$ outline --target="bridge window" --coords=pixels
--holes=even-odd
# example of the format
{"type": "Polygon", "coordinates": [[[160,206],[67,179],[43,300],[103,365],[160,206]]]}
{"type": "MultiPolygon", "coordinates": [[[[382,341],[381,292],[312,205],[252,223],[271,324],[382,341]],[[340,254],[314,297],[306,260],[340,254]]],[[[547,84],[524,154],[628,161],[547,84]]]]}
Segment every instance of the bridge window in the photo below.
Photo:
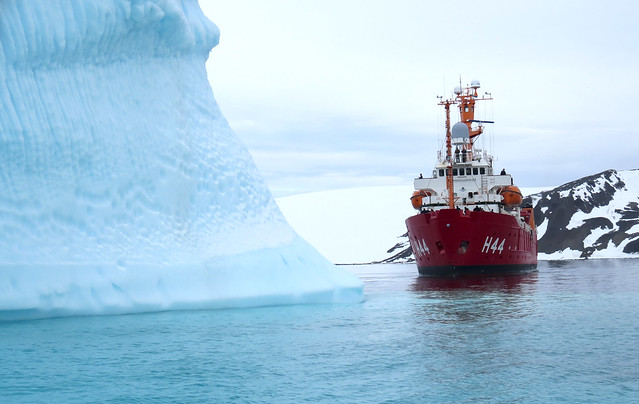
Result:
{"type": "Polygon", "coordinates": [[[439,176],[442,177],[444,176],[444,169],[439,169],[439,176]]]}
{"type": "Polygon", "coordinates": [[[480,169],[480,174],[483,174],[481,175],[485,174],[485,169],[486,168],[482,167],[480,169]]]}
{"type": "Polygon", "coordinates": [[[466,175],[471,175],[472,170],[471,169],[469,166],[467,169],[466,167],[466,175]]]}
{"type": "Polygon", "coordinates": [[[473,169],[473,173],[474,175],[478,175],[478,168],[474,167],[473,169]]]}
{"type": "Polygon", "coordinates": [[[453,176],[458,176],[458,170],[459,169],[455,168],[453,170],[453,176]]]}

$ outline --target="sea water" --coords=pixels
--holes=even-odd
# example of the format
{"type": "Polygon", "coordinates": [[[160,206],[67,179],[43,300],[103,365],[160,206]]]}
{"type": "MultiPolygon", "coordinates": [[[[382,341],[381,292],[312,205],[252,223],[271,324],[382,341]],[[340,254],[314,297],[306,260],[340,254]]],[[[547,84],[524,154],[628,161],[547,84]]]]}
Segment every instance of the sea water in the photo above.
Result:
{"type": "Polygon", "coordinates": [[[337,402],[360,403],[395,402],[409,403],[536,402],[639,402],[639,260],[592,260],[584,261],[540,262],[538,271],[529,274],[441,279],[418,278],[415,265],[369,265],[345,267],[365,281],[365,302],[357,304],[307,305],[200,311],[179,311],[131,315],[74,317],[0,323],[0,402],[241,402],[262,403],[337,402]]]}

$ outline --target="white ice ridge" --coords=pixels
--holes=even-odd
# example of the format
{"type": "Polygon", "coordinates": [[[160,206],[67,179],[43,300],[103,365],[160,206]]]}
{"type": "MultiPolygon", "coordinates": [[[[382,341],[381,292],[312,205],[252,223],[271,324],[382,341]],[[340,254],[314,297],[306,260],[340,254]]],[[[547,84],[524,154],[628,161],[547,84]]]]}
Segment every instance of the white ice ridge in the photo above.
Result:
{"type": "Polygon", "coordinates": [[[0,2],[0,319],[73,314],[123,313],[169,309],[248,306],[291,303],[362,301],[362,283],[353,275],[332,265],[295,233],[283,217],[249,155],[220,112],[206,77],[205,62],[219,38],[218,28],[204,16],[195,0],[55,0],[39,1],[7,0],[0,2]]]}

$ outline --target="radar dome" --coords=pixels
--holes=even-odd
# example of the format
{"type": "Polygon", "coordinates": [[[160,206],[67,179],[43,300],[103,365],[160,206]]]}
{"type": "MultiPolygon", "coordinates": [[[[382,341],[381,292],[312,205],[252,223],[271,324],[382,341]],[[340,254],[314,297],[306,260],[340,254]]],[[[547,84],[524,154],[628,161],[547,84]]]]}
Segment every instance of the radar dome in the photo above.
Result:
{"type": "Polygon", "coordinates": [[[452,136],[452,138],[456,139],[459,138],[466,139],[464,138],[469,138],[469,129],[467,125],[465,123],[461,122],[457,122],[457,123],[453,125],[451,132],[452,136]]]}
{"type": "Polygon", "coordinates": [[[479,80],[472,80],[471,83],[470,87],[474,89],[476,89],[480,87],[480,83],[479,80]]]}
{"type": "Polygon", "coordinates": [[[454,93],[458,95],[460,95],[462,92],[462,88],[459,86],[455,86],[454,89],[454,93]]]}

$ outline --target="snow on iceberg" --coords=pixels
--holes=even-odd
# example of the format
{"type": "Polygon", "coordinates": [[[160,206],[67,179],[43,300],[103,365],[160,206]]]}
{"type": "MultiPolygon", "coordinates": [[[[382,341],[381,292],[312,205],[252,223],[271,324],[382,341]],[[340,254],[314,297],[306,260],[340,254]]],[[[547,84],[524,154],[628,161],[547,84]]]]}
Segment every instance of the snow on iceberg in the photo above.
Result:
{"type": "Polygon", "coordinates": [[[42,2],[7,0],[0,7],[0,319],[44,317],[54,315],[121,313],[171,309],[225,307],[314,302],[350,302],[363,300],[362,283],[353,275],[334,266],[296,234],[283,217],[249,155],[220,112],[206,77],[205,62],[219,38],[218,28],[204,16],[195,0],[53,0],[42,2]]]}

